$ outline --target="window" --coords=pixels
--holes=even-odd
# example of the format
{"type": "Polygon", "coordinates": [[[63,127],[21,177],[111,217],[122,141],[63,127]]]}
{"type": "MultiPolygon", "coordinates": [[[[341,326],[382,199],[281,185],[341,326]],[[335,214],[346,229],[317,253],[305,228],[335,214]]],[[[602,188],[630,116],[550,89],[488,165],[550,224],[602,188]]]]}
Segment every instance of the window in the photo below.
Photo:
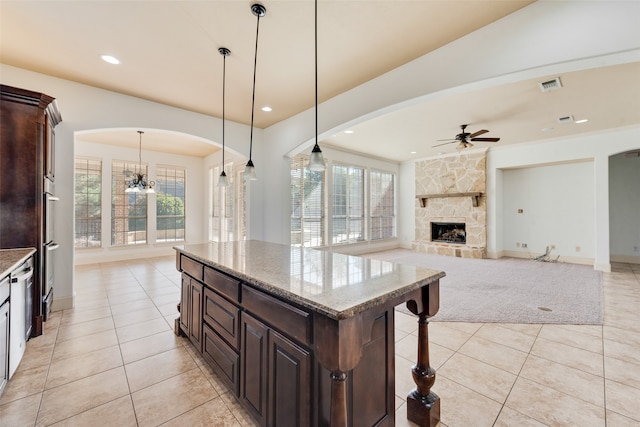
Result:
{"type": "Polygon", "coordinates": [[[290,180],[291,222],[291,244],[298,246],[320,246],[324,244],[324,173],[311,171],[306,166],[308,162],[308,156],[300,155],[291,160],[290,180]]]}
{"type": "Polygon", "coordinates": [[[370,239],[373,240],[395,237],[395,207],[394,184],[394,175],[390,173],[371,171],[370,176],[370,239]]]}
{"type": "MultiPolygon", "coordinates": [[[[147,243],[147,193],[125,193],[126,185],[126,180],[132,175],[133,171],[137,171],[140,166],[138,164],[114,160],[112,164],[112,205],[111,220],[112,246],[118,246],[147,243]]],[[[140,173],[147,175],[147,166],[143,164],[140,173]]]]}
{"type": "Polygon", "coordinates": [[[101,232],[101,227],[102,213],[101,209],[102,197],[102,164],[101,160],[95,160],[84,158],[75,158],[75,248],[87,248],[100,247],[102,243],[101,232]]]}
{"type": "Polygon", "coordinates": [[[332,200],[333,204],[332,227],[332,244],[349,243],[357,242],[364,240],[364,169],[351,166],[333,165],[332,172],[333,185],[332,200]]]}
{"type": "Polygon", "coordinates": [[[185,169],[158,165],[156,172],[156,232],[157,234],[156,241],[163,242],[183,241],[185,237],[185,169]]]}
{"type": "Polygon", "coordinates": [[[217,185],[221,171],[220,167],[211,168],[209,179],[212,190],[210,209],[210,234],[209,239],[212,241],[223,241],[242,240],[245,238],[244,197],[244,179],[235,179],[234,166],[232,162],[225,165],[225,172],[228,184],[225,188],[217,185]]]}

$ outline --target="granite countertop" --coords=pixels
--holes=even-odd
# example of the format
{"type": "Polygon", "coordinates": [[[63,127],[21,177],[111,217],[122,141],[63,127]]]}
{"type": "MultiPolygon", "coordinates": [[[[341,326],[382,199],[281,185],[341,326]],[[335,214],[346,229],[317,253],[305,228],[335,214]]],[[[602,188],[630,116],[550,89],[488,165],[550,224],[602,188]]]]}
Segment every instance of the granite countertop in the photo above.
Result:
{"type": "Polygon", "coordinates": [[[31,255],[37,251],[33,248],[21,248],[17,249],[0,249],[0,272],[1,270],[0,278],[1,278],[7,275],[21,263],[31,255]]]}
{"type": "Polygon", "coordinates": [[[214,268],[227,273],[268,292],[335,319],[344,319],[355,315],[371,307],[381,304],[434,282],[445,276],[444,272],[415,266],[335,253],[316,249],[297,247],[253,240],[229,242],[217,242],[173,247],[179,252],[214,268]]]}

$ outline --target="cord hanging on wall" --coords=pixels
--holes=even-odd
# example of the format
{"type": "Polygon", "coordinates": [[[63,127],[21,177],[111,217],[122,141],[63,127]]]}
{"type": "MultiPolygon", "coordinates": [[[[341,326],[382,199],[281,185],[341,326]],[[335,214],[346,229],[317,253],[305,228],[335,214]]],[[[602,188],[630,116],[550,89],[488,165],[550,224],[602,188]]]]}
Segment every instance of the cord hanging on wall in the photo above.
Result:
{"type": "Polygon", "coordinates": [[[225,171],[225,94],[226,72],[226,57],[230,55],[231,51],[224,47],[220,47],[218,50],[223,57],[223,78],[222,101],[222,145],[223,143],[222,152],[222,171],[219,178],[217,186],[221,187],[228,187],[228,182],[227,177],[225,171]]]}
{"type": "Polygon", "coordinates": [[[317,31],[317,0],[315,0],[314,19],[314,26],[315,30],[314,37],[315,44],[314,48],[315,52],[315,143],[310,156],[308,168],[313,171],[323,171],[327,168],[320,148],[318,144],[318,63],[317,56],[318,58],[317,38],[318,40],[317,31]]]}
{"type": "Polygon", "coordinates": [[[251,9],[252,13],[257,17],[256,36],[254,63],[253,85],[252,98],[251,124],[250,129],[250,146],[249,159],[246,165],[244,173],[244,180],[255,180],[257,179],[254,165],[252,161],[252,147],[253,137],[255,96],[256,76],[257,54],[258,46],[259,26],[260,18],[266,16],[266,8],[260,4],[252,4],[251,9]]]}

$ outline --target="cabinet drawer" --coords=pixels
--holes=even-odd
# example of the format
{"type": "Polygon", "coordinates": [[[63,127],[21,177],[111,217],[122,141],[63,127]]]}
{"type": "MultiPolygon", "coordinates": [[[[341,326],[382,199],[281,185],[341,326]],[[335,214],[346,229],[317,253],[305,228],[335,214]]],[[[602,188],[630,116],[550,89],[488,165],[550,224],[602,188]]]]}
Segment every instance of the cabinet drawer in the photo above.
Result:
{"type": "Polygon", "coordinates": [[[309,345],[311,342],[311,314],[303,310],[296,307],[248,286],[243,286],[242,294],[242,304],[245,309],[262,319],[266,323],[270,325],[302,343],[309,345]]]}
{"type": "Polygon", "coordinates": [[[205,322],[221,336],[225,341],[238,351],[240,336],[239,331],[240,309],[228,301],[223,298],[215,292],[205,287],[204,294],[204,312],[203,314],[205,322]]]}
{"type": "Polygon", "coordinates": [[[203,279],[203,274],[204,266],[198,262],[191,259],[181,254],[181,270],[188,274],[192,277],[200,281],[204,280],[203,279]]]}
{"type": "Polygon", "coordinates": [[[204,272],[204,283],[208,286],[214,289],[221,294],[235,302],[239,302],[239,292],[240,288],[239,281],[234,278],[209,267],[205,267],[204,272]]]}
{"type": "Polygon", "coordinates": [[[237,398],[239,395],[239,355],[224,342],[208,325],[204,324],[203,327],[204,332],[203,345],[203,355],[205,359],[209,364],[230,388],[237,398]]]}

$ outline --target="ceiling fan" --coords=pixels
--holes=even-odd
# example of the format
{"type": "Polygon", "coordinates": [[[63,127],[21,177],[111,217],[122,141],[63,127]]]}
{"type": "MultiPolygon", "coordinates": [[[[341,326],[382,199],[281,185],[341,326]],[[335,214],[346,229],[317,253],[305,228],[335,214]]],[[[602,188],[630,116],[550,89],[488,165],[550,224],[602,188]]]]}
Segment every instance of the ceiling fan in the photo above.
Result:
{"type": "Polygon", "coordinates": [[[470,141],[479,142],[498,142],[501,138],[478,138],[478,136],[490,132],[484,129],[472,133],[464,132],[468,124],[464,124],[460,125],[461,133],[457,134],[454,139],[450,139],[438,140],[439,141],[448,141],[441,144],[434,145],[431,147],[436,147],[452,143],[459,142],[457,149],[463,149],[468,147],[472,147],[475,145],[470,141]]]}

